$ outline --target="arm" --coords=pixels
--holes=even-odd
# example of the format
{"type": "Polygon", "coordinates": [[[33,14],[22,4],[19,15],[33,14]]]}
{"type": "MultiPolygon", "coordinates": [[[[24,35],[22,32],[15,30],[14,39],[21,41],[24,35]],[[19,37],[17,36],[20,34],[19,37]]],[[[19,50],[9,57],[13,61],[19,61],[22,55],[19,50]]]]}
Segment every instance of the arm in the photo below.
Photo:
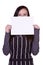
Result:
{"type": "Polygon", "coordinates": [[[10,33],[7,33],[6,31],[4,41],[3,49],[3,53],[6,55],[8,55],[10,50],[9,47],[9,43],[10,33]]]}
{"type": "Polygon", "coordinates": [[[9,41],[11,32],[11,25],[7,25],[5,28],[5,35],[3,48],[3,53],[6,55],[8,55],[10,51],[9,45],[9,41]]]}
{"type": "Polygon", "coordinates": [[[33,55],[37,55],[39,51],[39,29],[34,28],[34,39],[32,45],[32,51],[33,55]]]}

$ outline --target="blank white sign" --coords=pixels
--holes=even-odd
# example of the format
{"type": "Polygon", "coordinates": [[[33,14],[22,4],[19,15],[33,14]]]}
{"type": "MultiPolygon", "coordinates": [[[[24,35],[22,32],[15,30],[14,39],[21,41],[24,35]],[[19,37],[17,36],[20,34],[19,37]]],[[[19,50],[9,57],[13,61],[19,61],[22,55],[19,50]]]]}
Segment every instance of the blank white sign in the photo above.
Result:
{"type": "Polygon", "coordinates": [[[34,31],[33,22],[33,17],[20,16],[16,17],[12,17],[11,20],[12,29],[11,30],[11,35],[34,35],[34,31]]]}

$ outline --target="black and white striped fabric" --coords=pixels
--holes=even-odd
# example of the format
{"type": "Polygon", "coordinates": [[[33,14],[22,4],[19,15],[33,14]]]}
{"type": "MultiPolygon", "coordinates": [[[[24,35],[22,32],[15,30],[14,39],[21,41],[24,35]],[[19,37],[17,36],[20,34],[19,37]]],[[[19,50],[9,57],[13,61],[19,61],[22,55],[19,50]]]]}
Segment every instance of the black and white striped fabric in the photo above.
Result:
{"type": "Polygon", "coordinates": [[[34,65],[32,64],[31,51],[31,40],[27,39],[26,36],[18,35],[14,37],[12,37],[13,46],[12,49],[13,50],[12,57],[12,65],[34,65]]]}

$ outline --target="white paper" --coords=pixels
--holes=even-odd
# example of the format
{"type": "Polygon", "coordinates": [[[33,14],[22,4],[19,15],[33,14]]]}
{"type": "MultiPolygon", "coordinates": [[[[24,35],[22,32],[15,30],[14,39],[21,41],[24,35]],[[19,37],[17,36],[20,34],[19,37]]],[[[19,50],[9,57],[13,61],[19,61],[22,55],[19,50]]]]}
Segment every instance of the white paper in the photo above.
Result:
{"type": "Polygon", "coordinates": [[[11,31],[11,35],[34,35],[34,31],[33,22],[33,17],[28,17],[24,16],[24,17],[19,16],[17,17],[12,17],[10,22],[11,22],[12,27],[11,31]]]}

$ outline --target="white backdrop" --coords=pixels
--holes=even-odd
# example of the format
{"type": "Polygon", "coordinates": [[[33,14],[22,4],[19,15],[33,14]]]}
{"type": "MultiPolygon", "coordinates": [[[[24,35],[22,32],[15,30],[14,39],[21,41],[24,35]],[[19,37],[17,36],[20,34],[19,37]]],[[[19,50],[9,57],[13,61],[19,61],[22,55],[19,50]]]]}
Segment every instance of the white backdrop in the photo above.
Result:
{"type": "Polygon", "coordinates": [[[3,46],[4,42],[5,28],[6,25],[9,21],[10,17],[13,17],[13,15],[16,9],[19,5],[24,5],[28,7],[30,12],[30,15],[34,17],[34,24],[36,24],[40,26],[40,43],[39,41],[40,47],[40,53],[39,51],[38,55],[34,56],[32,55],[34,59],[34,65],[41,65],[42,64],[43,65],[43,49],[42,51],[43,47],[43,0],[0,0],[0,65],[8,65],[8,61],[9,61],[10,54],[7,56],[4,55],[2,51],[3,46]]]}

